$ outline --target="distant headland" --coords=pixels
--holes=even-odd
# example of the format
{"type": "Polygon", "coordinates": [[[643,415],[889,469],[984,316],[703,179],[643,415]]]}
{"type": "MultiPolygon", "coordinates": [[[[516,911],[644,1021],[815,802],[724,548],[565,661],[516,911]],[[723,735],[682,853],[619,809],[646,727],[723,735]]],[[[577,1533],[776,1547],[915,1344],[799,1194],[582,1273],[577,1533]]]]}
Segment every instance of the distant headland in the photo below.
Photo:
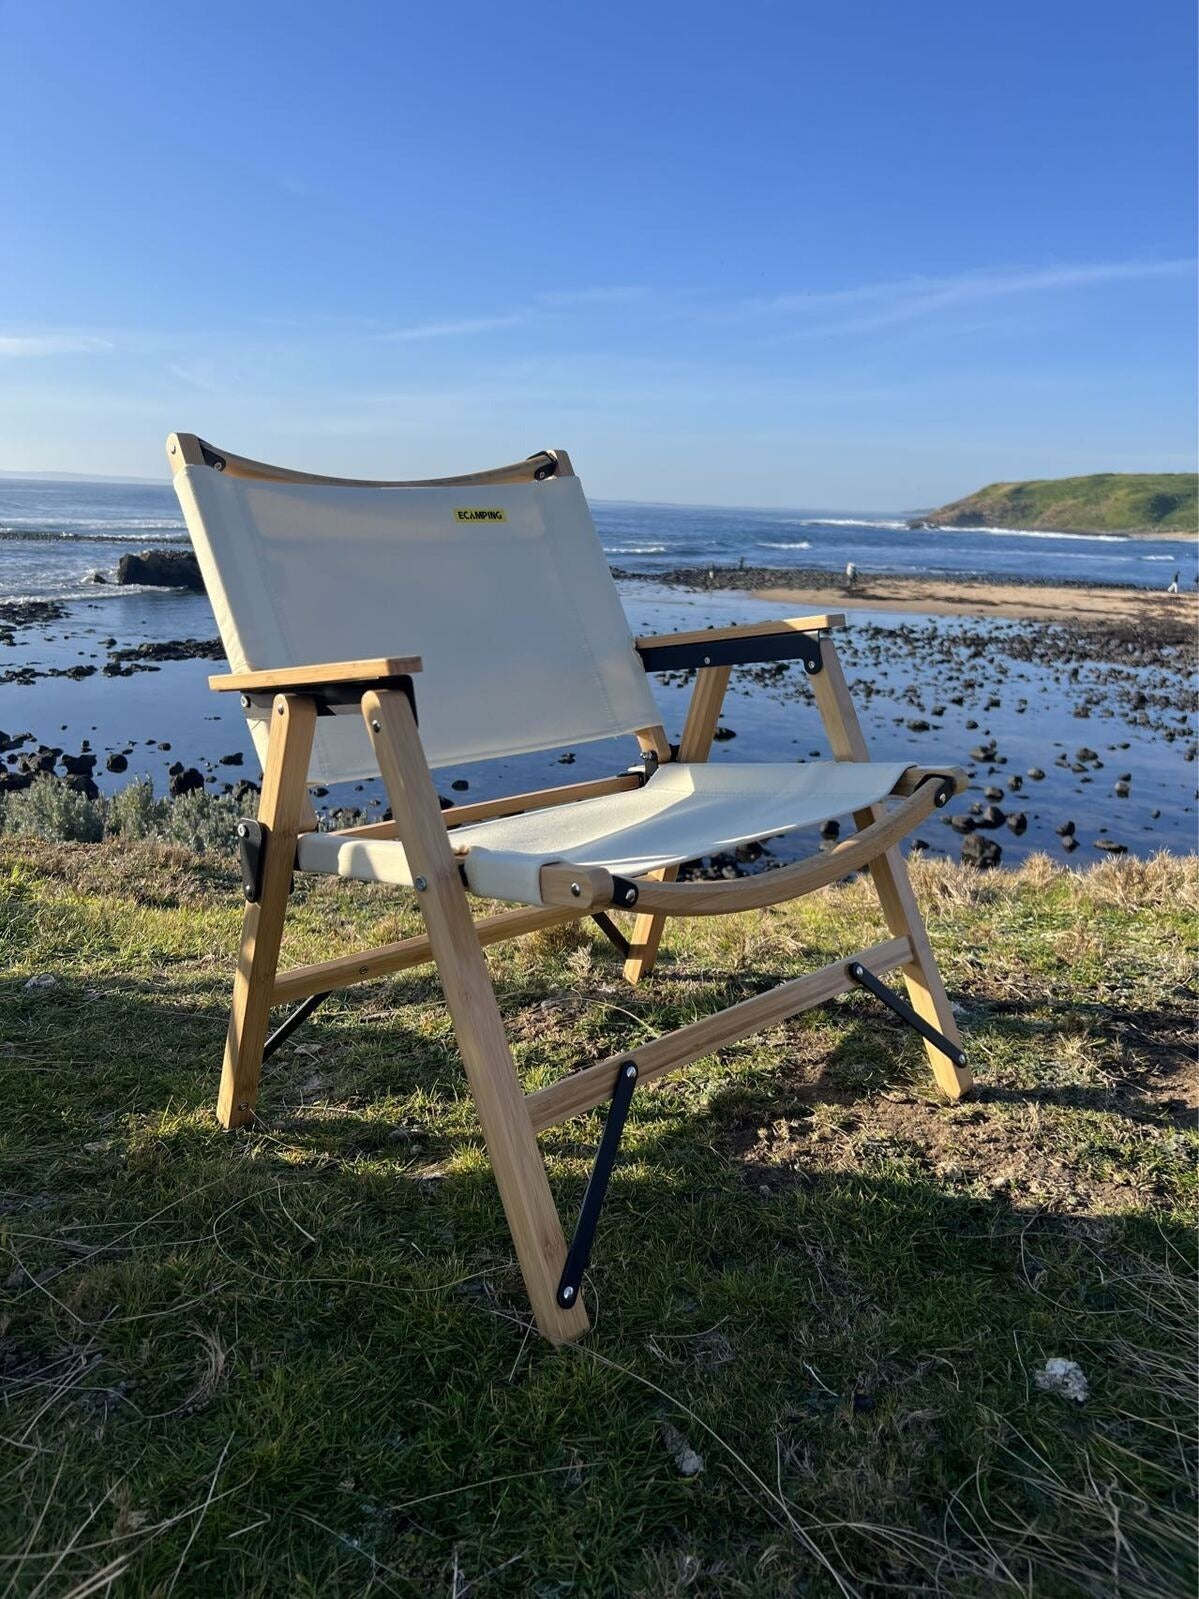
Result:
{"type": "Polygon", "coordinates": [[[1157,537],[1194,535],[1199,528],[1199,473],[1106,473],[1068,478],[994,483],[971,495],[909,520],[912,528],[974,527],[1067,532],[1117,533],[1157,537]]]}

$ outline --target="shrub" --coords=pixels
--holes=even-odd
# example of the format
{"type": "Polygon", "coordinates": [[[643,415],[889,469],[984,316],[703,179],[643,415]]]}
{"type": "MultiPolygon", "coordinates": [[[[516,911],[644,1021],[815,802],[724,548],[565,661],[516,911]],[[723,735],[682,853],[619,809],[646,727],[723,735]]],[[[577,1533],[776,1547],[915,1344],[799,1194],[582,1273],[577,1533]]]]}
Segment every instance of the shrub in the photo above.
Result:
{"type": "Polygon", "coordinates": [[[9,795],[4,813],[4,830],[10,834],[35,835],[54,841],[75,842],[98,842],[105,834],[105,803],[102,798],[90,799],[51,775],[43,774],[36,778],[29,788],[9,795]]]}

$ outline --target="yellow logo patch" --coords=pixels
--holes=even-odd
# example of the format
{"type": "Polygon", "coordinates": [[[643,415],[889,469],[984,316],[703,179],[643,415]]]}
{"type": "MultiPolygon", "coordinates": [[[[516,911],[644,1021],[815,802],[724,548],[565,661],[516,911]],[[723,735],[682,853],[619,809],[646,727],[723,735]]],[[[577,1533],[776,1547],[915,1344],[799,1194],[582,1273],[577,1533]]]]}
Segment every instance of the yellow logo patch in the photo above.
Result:
{"type": "Polygon", "coordinates": [[[458,522],[507,522],[506,510],[500,508],[460,508],[455,510],[455,516],[458,522]]]}

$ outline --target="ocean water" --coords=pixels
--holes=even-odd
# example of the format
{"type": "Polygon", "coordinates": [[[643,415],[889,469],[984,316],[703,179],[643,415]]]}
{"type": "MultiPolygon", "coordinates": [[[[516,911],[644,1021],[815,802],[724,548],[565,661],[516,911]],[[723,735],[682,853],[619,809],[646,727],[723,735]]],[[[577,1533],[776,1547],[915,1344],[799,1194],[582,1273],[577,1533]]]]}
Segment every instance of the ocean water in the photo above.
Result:
{"type": "MultiPolygon", "coordinates": [[[[1164,589],[1177,569],[1186,587],[1194,583],[1199,567],[1196,545],[1179,541],[1011,530],[909,530],[901,513],[890,515],[653,505],[597,501],[591,507],[610,563],[628,572],[649,574],[674,566],[796,566],[841,571],[851,559],[863,570],[936,575],[967,573],[999,579],[1027,578],[1126,584],[1164,589]]],[[[65,598],[98,592],[90,580],[95,572],[111,577],[123,552],[188,542],[170,484],[0,479],[0,598],[65,598]]]]}

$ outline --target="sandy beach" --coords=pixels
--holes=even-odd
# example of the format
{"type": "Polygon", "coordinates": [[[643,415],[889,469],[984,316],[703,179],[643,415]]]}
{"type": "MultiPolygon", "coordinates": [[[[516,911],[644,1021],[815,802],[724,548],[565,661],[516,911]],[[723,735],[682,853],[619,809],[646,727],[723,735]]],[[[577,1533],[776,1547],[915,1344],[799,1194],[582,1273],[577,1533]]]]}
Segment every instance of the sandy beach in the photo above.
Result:
{"type": "Polygon", "coordinates": [[[1194,593],[1170,595],[1165,592],[1101,586],[1076,587],[979,582],[955,578],[870,577],[848,592],[840,581],[815,585],[755,588],[750,591],[757,598],[801,609],[903,612],[942,616],[959,615],[1069,622],[1114,620],[1155,625],[1164,620],[1182,620],[1192,627],[1199,623],[1199,598],[1194,593]]]}

